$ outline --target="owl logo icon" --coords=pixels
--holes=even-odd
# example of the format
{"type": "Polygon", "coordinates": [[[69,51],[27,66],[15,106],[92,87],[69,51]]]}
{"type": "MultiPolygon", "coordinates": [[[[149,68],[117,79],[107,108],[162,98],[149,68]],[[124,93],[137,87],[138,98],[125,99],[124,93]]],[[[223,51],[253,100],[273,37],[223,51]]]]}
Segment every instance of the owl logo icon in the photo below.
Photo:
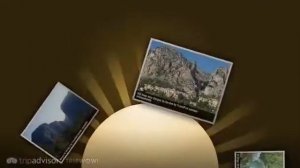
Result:
{"type": "Polygon", "coordinates": [[[17,159],[13,157],[10,157],[6,159],[7,164],[17,164],[18,160],[17,159]]]}

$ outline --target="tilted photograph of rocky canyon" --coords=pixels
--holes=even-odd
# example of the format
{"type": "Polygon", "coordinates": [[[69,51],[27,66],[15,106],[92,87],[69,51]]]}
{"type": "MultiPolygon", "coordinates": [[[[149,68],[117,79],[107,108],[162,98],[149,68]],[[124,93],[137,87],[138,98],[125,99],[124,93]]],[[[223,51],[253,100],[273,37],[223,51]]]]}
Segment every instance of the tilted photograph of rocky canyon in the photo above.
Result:
{"type": "Polygon", "coordinates": [[[227,82],[233,63],[228,61],[217,58],[204,54],[187,49],[168,43],[155,39],[151,39],[148,48],[140,76],[134,97],[136,100],[157,105],[179,112],[187,114],[198,119],[210,123],[214,123],[225,89],[227,82]]]}

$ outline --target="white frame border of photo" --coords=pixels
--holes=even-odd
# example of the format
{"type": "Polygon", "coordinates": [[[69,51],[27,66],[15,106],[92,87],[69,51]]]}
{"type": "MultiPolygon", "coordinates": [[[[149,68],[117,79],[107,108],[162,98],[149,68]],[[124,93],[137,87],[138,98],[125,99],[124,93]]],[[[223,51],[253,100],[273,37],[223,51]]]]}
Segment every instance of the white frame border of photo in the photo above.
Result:
{"type": "Polygon", "coordinates": [[[44,100],[42,104],[40,105],[38,109],[34,115],[28,123],[25,128],[20,135],[20,136],[33,145],[42,151],[55,160],[59,163],[62,164],[77,143],[78,141],[89,126],[99,112],[99,109],[94,106],[80,96],[64,85],[60,82],[57,82],[50,92],[44,100]],[[27,137],[23,135],[24,132],[33,120],[41,108],[45,103],[50,95],[50,93],[52,93],[57,85],[61,85],[67,89],[76,96],[85,102],[97,111],[95,113],[93,116],[90,120],[83,128],[82,132],[77,136],[75,136],[73,140],[76,138],[78,138],[73,142],[72,140],[73,145],[69,147],[68,146],[68,151],[62,159],[60,160],[57,158],[56,158],[48,152],[39,146],[28,139],[27,138],[27,137]]]}
{"type": "Polygon", "coordinates": [[[234,154],[234,168],[238,168],[236,167],[237,165],[237,161],[236,154],[239,153],[254,153],[258,152],[267,153],[283,153],[283,168],[285,168],[285,150],[275,150],[273,151],[235,151],[234,154]]]}
{"type": "Polygon", "coordinates": [[[187,116],[210,124],[215,124],[216,120],[219,110],[220,106],[222,102],[223,98],[227,85],[229,77],[230,76],[233,65],[233,62],[218,58],[199,52],[183,47],[173,44],[160,40],[154,38],[150,38],[145,56],[143,62],[142,67],[140,70],[140,71],[137,83],[133,94],[132,99],[138,102],[140,102],[158,107],[165,109],[169,111],[177,113],[181,115],[187,116]],[[214,117],[213,121],[210,121],[200,118],[174,110],[158,105],[151,103],[138,99],[135,98],[136,93],[140,82],[141,75],[143,71],[151,45],[153,41],[154,41],[169,45],[173,47],[182,49],[193,53],[202,55],[210,58],[213,59],[225,62],[229,64],[230,64],[230,69],[229,67],[228,73],[224,87],[224,88],[222,91],[222,95],[218,104],[217,110],[214,116],[214,117]]]}

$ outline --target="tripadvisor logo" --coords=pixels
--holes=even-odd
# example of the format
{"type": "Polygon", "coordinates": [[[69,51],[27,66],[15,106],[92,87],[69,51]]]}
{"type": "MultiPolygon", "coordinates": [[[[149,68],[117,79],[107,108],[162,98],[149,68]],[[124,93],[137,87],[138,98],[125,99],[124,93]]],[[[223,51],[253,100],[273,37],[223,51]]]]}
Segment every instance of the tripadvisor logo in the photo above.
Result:
{"type": "Polygon", "coordinates": [[[40,158],[20,158],[10,157],[6,159],[6,163],[9,164],[22,164],[20,165],[25,164],[27,165],[32,164],[55,164],[59,163],[59,162],[53,159],[44,158],[38,157],[40,158]]]}
{"type": "Polygon", "coordinates": [[[17,164],[18,160],[17,159],[13,157],[10,157],[6,159],[6,163],[9,164],[17,164]]]}

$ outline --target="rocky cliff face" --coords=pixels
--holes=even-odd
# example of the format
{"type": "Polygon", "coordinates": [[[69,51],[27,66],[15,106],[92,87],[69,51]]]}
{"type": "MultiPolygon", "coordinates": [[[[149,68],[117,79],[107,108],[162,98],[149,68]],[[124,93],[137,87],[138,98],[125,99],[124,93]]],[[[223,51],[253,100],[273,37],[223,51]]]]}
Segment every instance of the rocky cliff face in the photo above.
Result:
{"type": "Polygon", "coordinates": [[[167,46],[163,46],[150,50],[142,72],[141,80],[146,81],[145,83],[155,85],[159,85],[160,87],[173,89],[187,94],[189,99],[195,98],[201,95],[216,98],[220,97],[225,84],[227,73],[227,69],[221,68],[217,69],[214,73],[210,74],[203,71],[195,62],[191,62],[185,58],[182,54],[175,49],[167,46]],[[150,83],[147,81],[151,81],[150,83]]]}
{"type": "Polygon", "coordinates": [[[227,74],[228,73],[226,69],[222,68],[218,68],[213,74],[211,74],[210,80],[209,78],[208,84],[203,91],[204,95],[215,97],[217,97],[217,98],[221,96],[225,85],[227,74]]]}
{"type": "Polygon", "coordinates": [[[60,107],[66,116],[65,115],[65,120],[61,121],[54,121],[48,124],[46,123],[42,124],[36,128],[33,132],[31,136],[33,142],[54,156],[58,158],[62,157],[62,156],[70,144],[78,133],[82,127],[84,123],[90,121],[96,110],[84,101],[69,91],[68,93],[62,102],[60,107]]]}

